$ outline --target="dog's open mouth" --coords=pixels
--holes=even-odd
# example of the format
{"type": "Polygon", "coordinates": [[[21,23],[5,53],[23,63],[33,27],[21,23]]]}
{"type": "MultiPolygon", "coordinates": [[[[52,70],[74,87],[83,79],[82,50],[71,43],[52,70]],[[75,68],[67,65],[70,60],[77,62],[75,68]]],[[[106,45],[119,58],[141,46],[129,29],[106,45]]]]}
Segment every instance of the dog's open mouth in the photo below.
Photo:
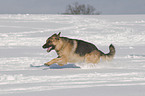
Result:
{"type": "Polygon", "coordinates": [[[48,49],[47,47],[47,52],[50,52],[51,51],[53,47],[51,45],[48,49]]]}
{"type": "Polygon", "coordinates": [[[55,49],[55,46],[53,45],[49,45],[51,46],[47,47],[47,52],[51,52],[50,51],[55,49]]]}
{"type": "Polygon", "coordinates": [[[54,45],[50,45],[44,44],[42,47],[45,49],[47,49],[47,52],[51,52],[50,51],[55,49],[55,46],[54,45]]]}

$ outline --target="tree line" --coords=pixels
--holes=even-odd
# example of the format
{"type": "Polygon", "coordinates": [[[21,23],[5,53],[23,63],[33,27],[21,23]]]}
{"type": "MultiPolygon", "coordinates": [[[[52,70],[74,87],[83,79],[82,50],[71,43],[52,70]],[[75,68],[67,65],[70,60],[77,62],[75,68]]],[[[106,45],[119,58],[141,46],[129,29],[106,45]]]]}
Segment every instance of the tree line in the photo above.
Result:
{"type": "Polygon", "coordinates": [[[96,9],[92,6],[88,4],[87,5],[83,4],[78,4],[80,3],[76,2],[72,4],[69,4],[66,8],[66,12],[62,14],[76,15],[100,15],[101,12],[96,12],[96,9]]]}

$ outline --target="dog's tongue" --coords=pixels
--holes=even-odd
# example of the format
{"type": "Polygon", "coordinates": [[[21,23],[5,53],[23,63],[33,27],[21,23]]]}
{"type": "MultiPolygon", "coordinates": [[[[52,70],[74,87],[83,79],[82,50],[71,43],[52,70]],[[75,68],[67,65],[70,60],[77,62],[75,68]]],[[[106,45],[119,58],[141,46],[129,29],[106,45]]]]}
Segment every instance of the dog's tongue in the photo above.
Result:
{"type": "Polygon", "coordinates": [[[49,52],[50,51],[52,47],[50,47],[46,50],[49,52]]]}

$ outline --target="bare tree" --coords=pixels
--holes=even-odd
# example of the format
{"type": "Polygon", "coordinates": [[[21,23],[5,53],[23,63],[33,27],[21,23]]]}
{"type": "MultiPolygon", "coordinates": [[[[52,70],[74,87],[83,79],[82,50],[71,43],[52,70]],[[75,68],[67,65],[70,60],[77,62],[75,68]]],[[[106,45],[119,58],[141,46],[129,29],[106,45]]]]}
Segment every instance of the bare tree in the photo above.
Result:
{"type": "Polygon", "coordinates": [[[90,15],[95,14],[99,15],[100,12],[98,13],[99,12],[95,13],[96,9],[92,6],[88,4],[89,5],[82,4],[78,4],[80,3],[76,2],[72,4],[69,4],[66,9],[66,13],[64,14],[81,14],[90,15]]]}

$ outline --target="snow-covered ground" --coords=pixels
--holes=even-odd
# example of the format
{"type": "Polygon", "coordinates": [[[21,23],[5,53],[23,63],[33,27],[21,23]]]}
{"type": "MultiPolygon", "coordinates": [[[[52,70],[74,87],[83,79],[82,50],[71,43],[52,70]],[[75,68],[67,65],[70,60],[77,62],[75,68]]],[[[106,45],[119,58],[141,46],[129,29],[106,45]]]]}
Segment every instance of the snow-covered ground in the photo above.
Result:
{"type": "Polygon", "coordinates": [[[12,15],[9,14],[5,15],[0,15],[0,96],[53,96],[118,96],[145,96],[145,32],[145,15],[112,15],[88,16],[86,15],[82,16],[52,15],[12,15]],[[116,48],[116,54],[114,60],[110,62],[101,62],[97,65],[89,64],[74,64],[81,68],[73,68],[74,65],[70,66],[66,66],[62,68],[52,66],[51,68],[43,66],[44,63],[48,61],[57,56],[54,50],[48,54],[42,47],[48,37],[55,33],[61,32],[62,32],[61,36],[64,36],[76,39],[80,39],[91,42],[97,46],[101,50],[106,53],[108,53],[108,46],[112,43],[116,48]]]}

